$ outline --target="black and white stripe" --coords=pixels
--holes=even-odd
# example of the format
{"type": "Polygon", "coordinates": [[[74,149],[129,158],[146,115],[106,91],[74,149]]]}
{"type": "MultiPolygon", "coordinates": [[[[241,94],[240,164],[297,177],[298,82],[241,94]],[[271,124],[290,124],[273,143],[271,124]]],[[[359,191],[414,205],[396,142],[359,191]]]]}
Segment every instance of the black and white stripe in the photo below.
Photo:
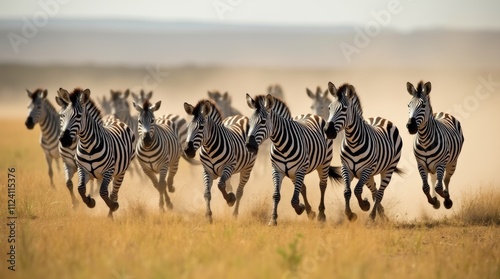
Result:
{"type": "Polygon", "coordinates": [[[414,134],[418,133],[414,143],[414,152],[417,162],[419,173],[423,182],[423,190],[429,203],[433,205],[436,209],[440,207],[440,203],[436,196],[431,196],[427,177],[430,173],[432,182],[435,186],[435,190],[440,196],[444,198],[444,205],[447,209],[451,208],[453,204],[449,194],[449,184],[451,177],[455,172],[459,155],[463,146],[464,138],[460,122],[456,118],[449,114],[441,112],[439,113],[433,113],[429,95],[431,88],[431,82],[424,83],[420,81],[416,89],[411,83],[407,82],[407,90],[412,97],[408,105],[409,111],[409,119],[407,125],[408,130],[410,134],[414,134]],[[443,187],[443,178],[444,180],[444,190],[443,187]]]}
{"type": "Polygon", "coordinates": [[[401,170],[396,167],[401,155],[402,141],[397,128],[393,123],[381,117],[371,118],[364,120],[360,100],[353,86],[345,83],[337,90],[333,84],[329,82],[329,92],[336,98],[329,106],[330,114],[325,131],[328,138],[334,139],[340,131],[346,131],[341,147],[342,174],[345,185],[344,195],[345,199],[345,213],[349,220],[353,221],[358,217],[352,212],[350,205],[351,189],[350,184],[353,178],[357,178],[358,182],[354,189],[354,193],[362,210],[367,212],[370,208],[370,203],[361,197],[365,183],[371,191],[374,205],[369,217],[375,219],[377,211],[380,217],[385,218],[384,209],[381,203],[385,189],[388,185],[394,172],[402,174],[401,170]],[[377,189],[374,177],[377,173],[381,175],[380,187],[377,189]]]}
{"type": "Polygon", "coordinates": [[[330,166],[333,153],[333,140],[326,139],[323,132],[325,122],[320,116],[308,114],[292,118],[289,110],[285,103],[269,94],[267,96],[261,95],[252,98],[247,94],[247,105],[255,111],[250,119],[250,127],[248,133],[247,148],[252,152],[257,152],[260,144],[269,137],[273,143],[270,154],[272,165],[272,174],[274,186],[274,207],[269,225],[277,225],[277,209],[280,198],[280,190],[283,177],[288,176],[294,183],[294,192],[291,203],[297,214],[301,215],[305,208],[309,218],[314,218],[316,213],[312,211],[307,198],[304,180],[305,175],[317,170],[320,180],[321,201],[320,199],[318,221],[326,221],[324,198],[328,177],[340,179],[339,169],[330,166]],[[304,199],[305,205],[299,202],[300,192],[304,199]]]}
{"type": "Polygon", "coordinates": [[[206,100],[201,100],[194,106],[184,102],[184,109],[188,114],[194,116],[188,126],[187,145],[184,151],[188,157],[194,157],[197,150],[200,149],[200,160],[203,166],[203,176],[205,188],[206,216],[211,223],[212,219],[212,212],[210,207],[211,193],[211,187],[214,179],[220,177],[218,187],[222,194],[228,205],[231,206],[236,202],[233,215],[237,217],[240,200],[243,194],[244,187],[249,179],[251,171],[254,165],[256,156],[245,149],[246,136],[248,128],[248,118],[241,116],[234,116],[222,119],[221,113],[213,102],[206,100]],[[239,183],[236,196],[231,192],[226,192],[226,183],[231,176],[236,173],[240,173],[239,183]]]}
{"type": "Polygon", "coordinates": [[[144,172],[151,180],[155,188],[159,191],[160,197],[159,206],[162,211],[165,203],[170,210],[173,206],[166,191],[167,187],[169,192],[173,193],[176,189],[173,185],[174,177],[178,170],[179,160],[183,152],[182,146],[186,139],[186,120],[177,115],[169,115],[156,118],[154,114],[161,106],[161,100],[153,105],[147,100],[140,105],[133,102],[133,105],[139,113],[138,119],[139,131],[139,136],[136,148],[137,158],[144,172]],[[159,172],[159,178],[155,177],[159,172]]]}
{"type": "Polygon", "coordinates": [[[85,204],[92,209],[95,205],[95,200],[86,194],[86,184],[91,177],[97,179],[100,183],[100,195],[110,209],[108,216],[112,217],[112,213],[118,209],[118,192],[123,180],[124,174],[135,155],[134,151],[136,139],[132,130],[124,123],[114,118],[109,118],[104,122],[100,111],[90,97],[90,90],[75,89],[71,94],[61,88],[56,98],[59,103],[66,103],[66,108],[61,112],[62,126],[60,140],[63,147],[70,147],[76,139],[77,145],[75,157],[78,168],[79,181],[78,190],[85,204]],[[113,179],[113,189],[110,196],[108,192],[108,185],[113,179]]]}

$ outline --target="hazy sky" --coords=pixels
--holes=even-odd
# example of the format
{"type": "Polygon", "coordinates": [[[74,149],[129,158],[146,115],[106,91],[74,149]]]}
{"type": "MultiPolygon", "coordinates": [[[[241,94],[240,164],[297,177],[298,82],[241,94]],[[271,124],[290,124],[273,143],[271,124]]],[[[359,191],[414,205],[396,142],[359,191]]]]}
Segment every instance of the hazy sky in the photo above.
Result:
{"type": "Polygon", "coordinates": [[[458,0],[445,0],[441,1],[429,0],[342,0],[338,1],[326,0],[309,1],[301,0],[197,0],[147,0],[143,1],[129,0],[46,0],[25,1],[5,0],[0,2],[0,19],[17,19],[21,21],[23,17],[31,19],[47,10],[50,17],[61,18],[76,18],[80,19],[97,18],[153,20],[238,23],[251,24],[341,25],[354,25],[363,26],[383,10],[389,10],[387,5],[393,5],[396,12],[391,12],[390,27],[401,30],[409,30],[421,28],[486,29],[493,29],[500,30],[500,1],[496,0],[472,1],[458,0]],[[44,8],[46,4],[50,9],[44,8]]]}

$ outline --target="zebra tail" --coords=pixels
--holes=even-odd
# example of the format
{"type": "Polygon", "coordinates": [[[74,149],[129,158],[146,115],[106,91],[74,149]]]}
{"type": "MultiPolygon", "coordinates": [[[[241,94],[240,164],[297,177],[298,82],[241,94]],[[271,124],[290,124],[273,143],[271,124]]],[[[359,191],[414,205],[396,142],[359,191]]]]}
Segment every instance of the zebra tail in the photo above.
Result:
{"type": "Polygon", "coordinates": [[[397,168],[394,170],[395,173],[402,177],[404,177],[405,173],[406,174],[404,170],[400,168],[395,167],[397,168]]]}
{"type": "Polygon", "coordinates": [[[181,156],[182,156],[183,159],[192,165],[201,165],[201,161],[200,163],[199,160],[192,158],[187,157],[184,153],[184,151],[181,156]]]}
{"type": "Polygon", "coordinates": [[[328,175],[330,179],[332,182],[336,182],[338,184],[342,183],[343,179],[341,169],[341,167],[331,166],[330,166],[328,171],[328,175]]]}

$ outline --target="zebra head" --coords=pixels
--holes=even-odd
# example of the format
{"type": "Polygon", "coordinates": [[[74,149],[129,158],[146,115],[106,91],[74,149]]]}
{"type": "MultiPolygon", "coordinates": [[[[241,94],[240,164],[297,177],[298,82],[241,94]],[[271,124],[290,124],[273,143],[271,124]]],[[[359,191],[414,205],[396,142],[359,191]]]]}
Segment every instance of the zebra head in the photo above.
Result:
{"type": "Polygon", "coordinates": [[[362,110],[358,102],[357,98],[353,98],[356,94],[353,86],[348,84],[344,84],[338,90],[332,82],[328,82],[328,87],[330,94],[335,98],[333,102],[329,105],[329,115],[327,123],[324,129],[327,138],[331,139],[335,139],[338,133],[342,131],[350,121],[355,109],[362,110]]]}
{"type": "Polygon", "coordinates": [[[331,101],[328,97],[328,90],[322,92],[321,88],[318,86],[316,90],[316,93],[314,93],[308,88],[306,88],[306,90],[308,97],[312,99],[313,103],[311,107],[312,113],[321,116],[322,118],[327,119],[329,115],[329,109],[328,107],[331,102],[331,101]]]}
{"type": "Polygon", "coordinates": [[[155,123],[155,119],[154,112],[158,110],[161,105],[161,101],[159,101],[153,105],[146,99],[142,104],[142,106],[138,105],[134,101],[133,104],[134,108],[139,112],[138,121],[139,142],[143,142],[146,147],[152,146],[153,139],[155,123]]]}
{"type": "Polygon", "coordinates": [[[272,127],[270,127],[272,121],[268,121],[270,112],[274,105],[275,100],[273,96],[269,94],[267,96],[261,95],[255,97],[255,101],[249,94],[246,94],[247,105],[254,110],[253,114],[249,120],[249,126],[246,143],[246,147],[250,153],[257,153],[259,145],[269,137],[269,132],[272,127]]]}
{"type": "Polygon", "coordinates": [[[152,97],[153,92],[151,90],[149,93],[145,93],[145,91],[141,89],[140,94],[136,94],[133,92],[131,92],[131,95],[134,103],[135,102],[137,104],[144,104],[145,101],[149,101],[152,97]]]}
{"type": "Polygon", "coordinates": [[[409,119],[406,126],[410,134],[415,134],[418,130],[420,128],[426,124],[428,120],[430,115],[432,115],[432,108],[430,102],[429,94],[431,90],[431,84],[432,83],[428,82],[424,84],[422,80],[418,85],[417,89],[409,82],[407,82],[407,91],[412,97],[408,105],[409,113],[409,119]]]}
{"type": "Polygon", "coordinates": [[[188,129],[186,142],[187,144],[184,150],[185,154],[190,158],[193,158],[201,145],[204,137],[205,127],[208,118],[214,109],[214,105],[208,100],[201,100],[196,106],[192,106],[186,102],[184,104],[184,108],[187,114],[194,116],[192,120],[188,125],[188,129]]]}
{"type": "Polygon", "coordinates": [[[130,116],[130,106],[128,100],[127,101],[129,94],[130,96],[130,92],[128,89],[123,93],[120,91],[116,91],[110,90],[111,96],[111,114],[112,114],[117,118],[123,121],[129,116],[130,116]]]}
{"type": "Polygon", "coordinates": [[[97,100],[99,104],[103,111],[106,115],[111,114],[112,109],[111,100],[108,100],[106,96],[102,96],[102,98],[97,98],[97,100]]]}
{"type": "Polygon", "coordinates": [[[46,100],[47,90],[38,89],[34,92],[30,92],[30,91],[26,89],[28,97],[32,100],[28,106],[28,116],[25,122],[26,127],[30,130],[34,128],[35,124],[40,122],[45,116],[46,112],[44,103],[46,100]]]}
{"type": "Polygon", "coordinates": [[[83,90],[79,89],[75,89],[71,94],[64,89],[60,88],[56,97],[56,101],[63,109],[60,114],[61,120],[61,132],[59,140],[63,147],[69,147],[76,141],[77,135],[83,127],[86,120],[86,105],[90,98],[90,90],[88,89],[83,90]]]}

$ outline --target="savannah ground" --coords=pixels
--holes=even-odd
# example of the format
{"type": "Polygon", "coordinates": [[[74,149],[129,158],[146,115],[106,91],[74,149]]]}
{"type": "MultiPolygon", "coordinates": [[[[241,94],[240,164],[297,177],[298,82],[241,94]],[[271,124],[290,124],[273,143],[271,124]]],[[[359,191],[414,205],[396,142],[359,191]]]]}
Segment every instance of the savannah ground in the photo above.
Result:
{"type": "MultiPolygon", "coordinates": [[[[3,225],[0,230],[2,262],[0,272],[0,278],[299,278],[500,278],[500,192],[492,187],[478,188],[461,201],[460,209],[448,217],[437,219],[423,216],[417,219],[399,220],[388,209],[389,223],[369,222],[354,202],[353,207],[360,218],[352,224],[343,218],[341,190],[327,191],[327,195],[340,195],[332,200],[327,198],[327,222],[323,224],[307,220],[306,216],[295,216],[289,202],[291,193],[289,184],[284,184],[277,227],[267,227],[271,206],[271,189],[267,177],[252,176],[242,200],[240,217],[236,220],[231,217],[232,208],[227,208],[217,188],[212,187],[214,223],[210,225],[205,220],[199,167],[191,167],[183,160],[175,181],[176,191],[170,195],[175,209],[161,214],[157,207],[157,195],[150,182],[137,176],[127,176],[120,192],[120,205],[113,222],[106,217],[107,211],[101,199],[96,197],[97,207],[90,210],[82,202],[76,210],[72,209],[68,191],[64,185],[63,171],[55,171],[56,190],[50,188],[45,160],[38,144],[39,129],[28,131],[23,124],[23,118],[0,121],[5,136],[0,137],[1,173],[0,217],[3,223],[7,223],[7,168],[16,167],[16,230],[15,234],[16,272],[8,270],[8,227],[3,225]],[[264,183],[258,191],[250,190],[264,183]]],[[[311,184],[308,192],[317,192],[317,188],[311,184]]],[[[311,199],[313,207],[317,208],[317,199],[311,199]]]]}

